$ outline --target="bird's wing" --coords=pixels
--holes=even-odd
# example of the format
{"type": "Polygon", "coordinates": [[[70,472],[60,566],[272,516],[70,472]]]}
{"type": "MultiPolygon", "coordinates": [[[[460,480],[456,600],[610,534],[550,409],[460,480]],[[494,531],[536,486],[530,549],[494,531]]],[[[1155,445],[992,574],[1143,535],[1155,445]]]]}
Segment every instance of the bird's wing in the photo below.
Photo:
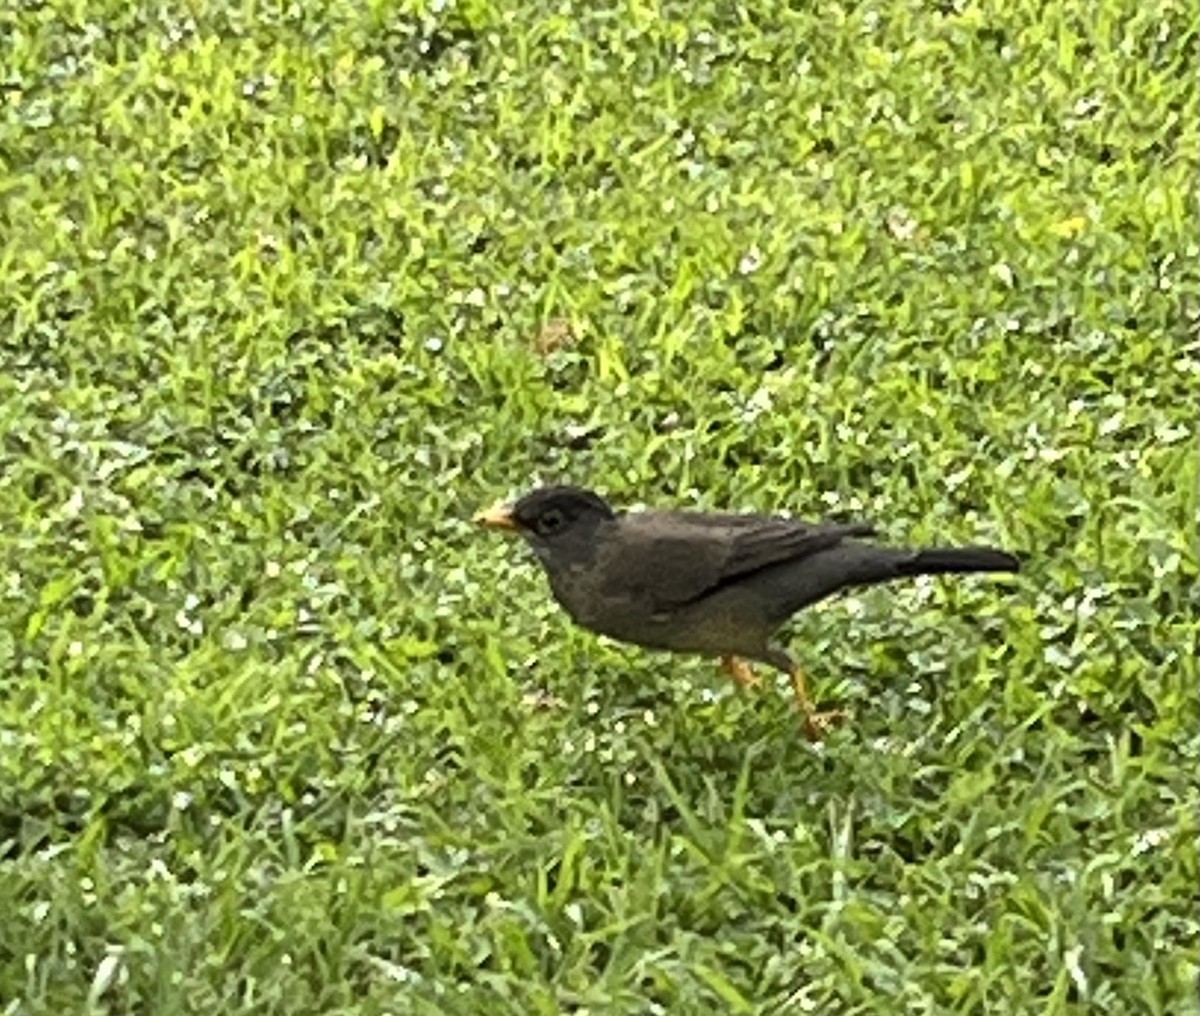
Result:
{"type": "Polygon", "coordinates": [[[872,535],[874,528],[868,524],[807,523],[784,518],[675,512],[641,512],[620,516],[620,538],[602,563],[604,592],[609,595],[634,598],[644,602],[651,613],[663,613],[693,603],[744,577],[780,562],[798,560],[833,546],[848,537],[872,535]]]}

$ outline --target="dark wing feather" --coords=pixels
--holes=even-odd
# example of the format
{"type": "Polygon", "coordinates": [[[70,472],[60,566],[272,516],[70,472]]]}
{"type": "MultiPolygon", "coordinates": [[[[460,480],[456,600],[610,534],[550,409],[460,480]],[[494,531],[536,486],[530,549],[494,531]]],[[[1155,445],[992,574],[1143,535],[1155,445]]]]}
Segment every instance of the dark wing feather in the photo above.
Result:
{"type": "Polygon", "coordinates": [[[862,523],[813,525],[781,519],[773,519],[763,525],[738,531],[730,543],[728,555],[723,563],[717,585],[724,584],[780,562],[804,558],[838,544],[848,537],[873,535],[874,529],[871,525],[862,523]]]}
{"type": "Polygon", "coordinates": [[[874,528],[867,523],[813,524],[782,518],[673,512],[649,512],[624,515],[620,518],[621,537],[604,563],[604,589],[608,595],[635,596],[647,603],[652,613],[669,611],[697,601],[742,578],[781,562],[797,560],[836,545],[848,537],[872,535],[874,528]]]}

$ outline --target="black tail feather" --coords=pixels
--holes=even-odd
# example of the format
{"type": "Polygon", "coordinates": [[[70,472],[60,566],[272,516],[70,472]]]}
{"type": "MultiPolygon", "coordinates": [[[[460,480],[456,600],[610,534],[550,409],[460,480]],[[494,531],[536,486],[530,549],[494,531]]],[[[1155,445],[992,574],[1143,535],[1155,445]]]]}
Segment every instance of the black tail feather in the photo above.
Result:
{"type": "Polygon", "coordinates": [[[1017,572],[1020,568],[1020,560],[1013,555],[996,549],[981,547],[964,547],[960,548],[931,548],[921,550],[900,564],[899,573],[910,576],[977,572],[1017,572]]]}

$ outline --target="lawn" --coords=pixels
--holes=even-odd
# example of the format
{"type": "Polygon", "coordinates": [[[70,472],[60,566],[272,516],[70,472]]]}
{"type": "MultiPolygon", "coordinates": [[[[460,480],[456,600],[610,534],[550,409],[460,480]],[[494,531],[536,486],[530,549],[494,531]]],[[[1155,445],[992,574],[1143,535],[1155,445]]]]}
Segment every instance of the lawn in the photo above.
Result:
{"type": "Polygon", "coordinates": [[[1200,403],[1200,13],[1193,2],[689,3],[177,3],[53,0],[4,6],[0,165],[0,604],[0,1015],[44,1014],[1155,1014],[1200,1013],[1200,728],[1197,408],[1200,403]],[[590,485],[621,506],[717,507],[874,521],[893,543],[992,543],[1023,555],[1022,574],[915,581],[843,597],[797,616],[786,637],[824,702],[848,705],[855,720],[817,747],[800,738],[784,680],[742,692],[709,661],[642,652],[571,628],[526,549],[472,527],[475,510],[546,481],[590,485]]]}

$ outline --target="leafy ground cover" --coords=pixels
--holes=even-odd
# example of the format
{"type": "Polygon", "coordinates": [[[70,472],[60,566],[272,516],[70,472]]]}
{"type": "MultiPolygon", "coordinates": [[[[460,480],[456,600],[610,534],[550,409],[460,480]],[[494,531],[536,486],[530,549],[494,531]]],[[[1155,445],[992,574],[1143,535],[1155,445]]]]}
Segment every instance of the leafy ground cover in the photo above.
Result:
{"type": "Polygon", "coordinates": [[[7,1013],[1194,1013],[1198,1011],[1197,379],[1199,374],[1197,10],[1185,2],[700,3],[136,4],[58,1],[5,6],[0,169],[0,413],[0,1011],[7,1013]],[[851,705],[857,721],[817,749],[800,740],[782,688],[739,694],[706,662],[643,654],[570,629],[526,554],[471,529],[474,509],[547,479],[594,485],[616,501],[872,518],[896,541],[992,541],[1027,555],[1020,578],[917,583],[843,599],[798,618],[791,638],[823,699],[851,705]]]}

